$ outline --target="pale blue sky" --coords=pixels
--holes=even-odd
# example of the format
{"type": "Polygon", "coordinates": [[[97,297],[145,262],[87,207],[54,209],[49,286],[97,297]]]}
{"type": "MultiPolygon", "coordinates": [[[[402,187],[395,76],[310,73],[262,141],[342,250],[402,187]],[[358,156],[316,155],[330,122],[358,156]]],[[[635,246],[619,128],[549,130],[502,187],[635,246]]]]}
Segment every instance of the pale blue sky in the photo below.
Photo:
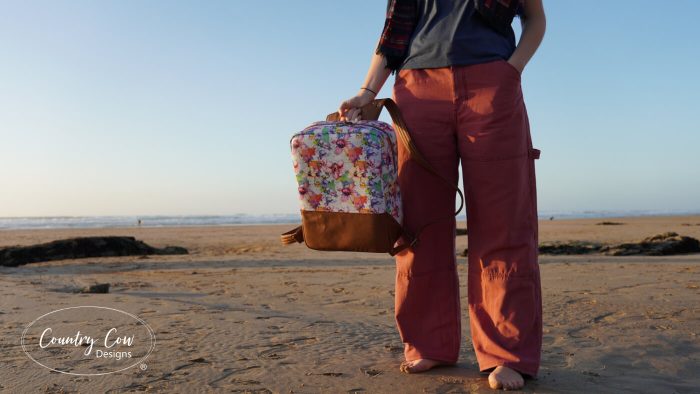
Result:
{"type": "MultiPolygon", "coordinates": [[[[291,213],[299,210],[288,142],[290,135],[335,110],[341,101],[357,92],[384,23],[385,0],[272,2],[215,1],[0,1],[0,8],[0,216],[291,213]]],[[[543,152],[537,164],[538,207],[541,211],[646,209],[700,210],[700,129],[698,125],[700,81],[697,24],[700,2],[687,0],[665,7],[658,1],[622,0],[603,4],[569,0],[545,1],[548,23],[545,40],[523,74],[522,83],[532,128],[533,144],[543,152]]],[[[391,97],[392,75],[379,96],[391,97]]]]}

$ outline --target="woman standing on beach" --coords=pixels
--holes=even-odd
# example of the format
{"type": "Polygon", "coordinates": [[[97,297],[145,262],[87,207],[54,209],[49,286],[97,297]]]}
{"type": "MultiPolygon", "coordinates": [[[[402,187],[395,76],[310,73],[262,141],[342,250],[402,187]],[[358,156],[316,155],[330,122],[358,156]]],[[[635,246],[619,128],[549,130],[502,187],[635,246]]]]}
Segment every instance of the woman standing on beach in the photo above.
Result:
{"type": "MultiPolygon", "coordinates": [[[[396,73],[392,97],[400,109],[417,148],[443,176],[457,184],[461,162],[467,207],[468,241],[468,307],[472,340],[480,371],[487,374],[491,388],[518,389],[524,385],[524,377],[535,378],[539,369],[542,341],[542,307],[538,249],[537,203],[534,159],[539,158],[540,151],[532,146],[529,122],[521,89],[521,73],[541,42],[545,32],[545,16],[541,0],[388,0],[385,26],[364,83],[358,94],[342,103],[339,109],[340,120],[357,120],[362,106],[371,102],[390,74],[396,73]],[[517,47],[511,23],[516,15],[520,17],[523,28],[517,47]]],[[[456,223],[454,219],[427,226],[423,231],[420,242],[396,255],[395,319],[404,347],[405,360],[400,370],[410,373],[421,372],[438,365],[454,365],[458,360],[461,341],[461,313],[455,244],[456,223]]],[[[399,144],[399,182],[404,210],[404,226],[410,231],[429,221],[455,213],[455,191],[411,160],[403,145],[399,144]]]]}

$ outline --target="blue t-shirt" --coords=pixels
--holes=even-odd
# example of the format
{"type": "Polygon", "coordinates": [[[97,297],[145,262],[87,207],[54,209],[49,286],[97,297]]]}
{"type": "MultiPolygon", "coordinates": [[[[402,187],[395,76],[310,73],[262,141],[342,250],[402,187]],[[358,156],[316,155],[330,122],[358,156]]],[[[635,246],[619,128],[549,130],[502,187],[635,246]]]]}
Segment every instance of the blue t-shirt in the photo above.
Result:
{"type": "MultiPolygon", "coordinates": [[[[433,68],[454,65],[466,65],[487,62],[499,59],[507,60],[516,48],[515,35],[511,27],[506,34],[502,33],[490,26],[479,14],[474,8],[473,1],[467,0],[417,0],[418,14],[418,21],[409,43],[408,53],[400,69],[433,68]]],[[[389,0],[387,6],[387,13],[391,1],[389,0]]]]}

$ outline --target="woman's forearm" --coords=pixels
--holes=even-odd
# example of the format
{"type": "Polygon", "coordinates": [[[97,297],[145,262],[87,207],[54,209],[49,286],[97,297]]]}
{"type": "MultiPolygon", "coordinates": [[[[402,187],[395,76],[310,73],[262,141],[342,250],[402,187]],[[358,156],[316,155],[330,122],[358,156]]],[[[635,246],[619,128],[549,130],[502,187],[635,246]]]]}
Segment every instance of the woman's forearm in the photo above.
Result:
{"type": "Polygon", "coordinates": [[[523,70],[536,51],[543,39],[546,27],[546,20],[542,4],[542,0],[525,0],[525,16],[521,19],[522,33],[518,44],[509,61],[512,64],[522,70],[523,70]]]}
{"type": "MultiPolygon", "coordinates": [[[[374,53],[371,59],[370,65],[363,85],[360,87],[367,87],[378,94],[391,73],[390,69],[386,68],[386,59],[380,54],[374,53]]],[[[360,89],[360,93],[367,93],[368,91],[364,89],[360,89]]]]}
{"type": "Polygon", "coordinates": [[[350,119],[358,119],[361,113],[361,107],[370,103],[376,98],[388,77],[391,73],[390,69],[386,68],[386,59],[382,54],[373,53],[368,71],[364,83],[360,86],[357,94],[353,97],[342,102],[338,110],[339,120],[344,121],[350,119]],[[372,90],[362,89],[362,86],[372,90]]]}

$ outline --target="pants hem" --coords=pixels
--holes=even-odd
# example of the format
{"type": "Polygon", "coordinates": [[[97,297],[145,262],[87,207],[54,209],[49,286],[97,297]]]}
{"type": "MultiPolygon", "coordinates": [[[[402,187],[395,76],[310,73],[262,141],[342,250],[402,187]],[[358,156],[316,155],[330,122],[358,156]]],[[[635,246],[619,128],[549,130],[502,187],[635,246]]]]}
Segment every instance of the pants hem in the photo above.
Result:
{"type": "Polygon", "coordinates": [[[415,350],[410,352],[411,356],[406,356],[406,361],[412,361],[420,359],[428,359],[438,361],[449,364],[456,364],[459,358],[453,358],[437,355],[433,355],[429,353],[420,352],[420,351],[415,350]]]}

